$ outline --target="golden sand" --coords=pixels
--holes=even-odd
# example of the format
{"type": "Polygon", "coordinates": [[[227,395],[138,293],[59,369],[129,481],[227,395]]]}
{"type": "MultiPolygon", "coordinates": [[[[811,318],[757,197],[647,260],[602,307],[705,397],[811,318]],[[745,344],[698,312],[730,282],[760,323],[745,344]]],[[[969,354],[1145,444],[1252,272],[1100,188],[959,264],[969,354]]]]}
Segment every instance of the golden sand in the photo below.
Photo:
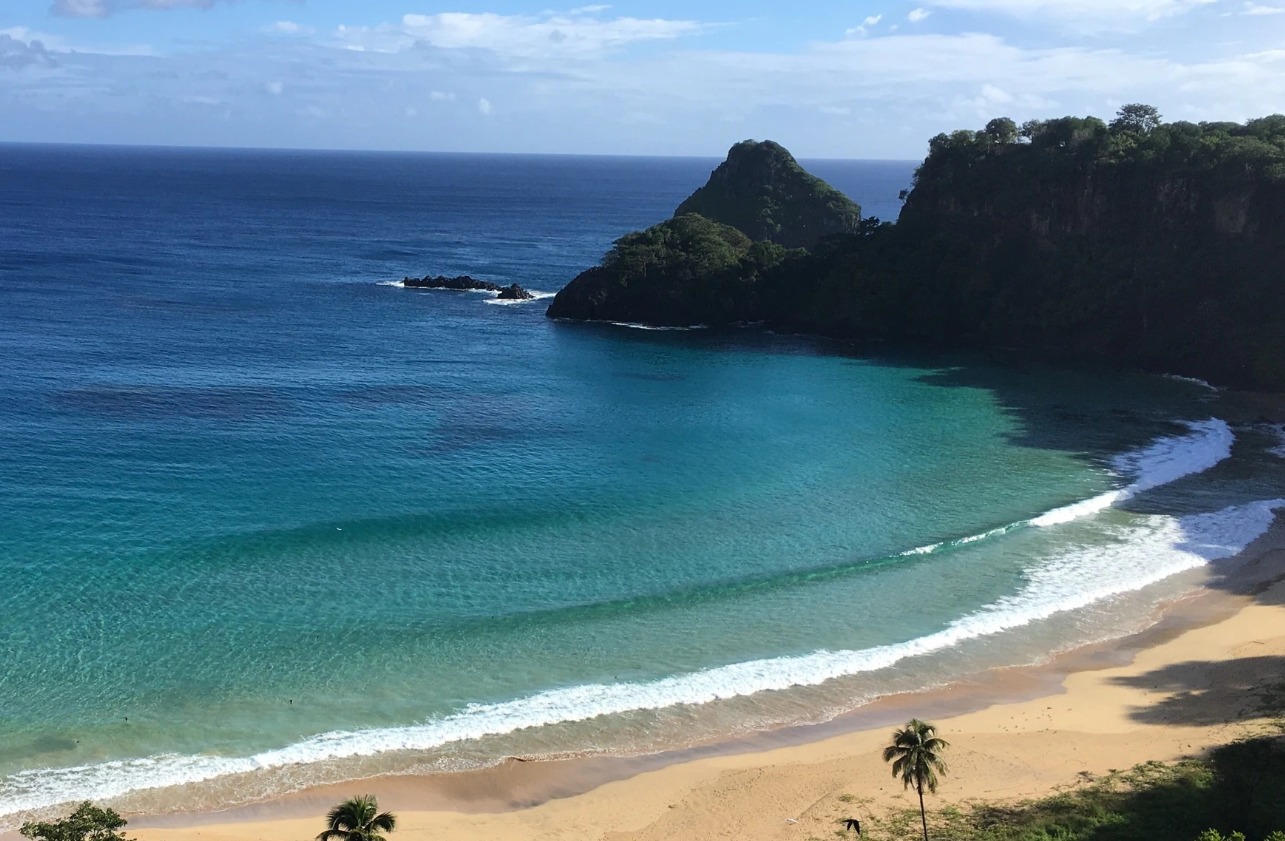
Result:
{"type": "Polygon", "coordinates": [[[466,839],[685,839],[798,839],[832,837],[844,817],[878,820],[890,810],[916,805],[879,757],[893,723],[915,716],[932,720],[949,743],[950,772],[928,807],[977,801],[1035,797],[1078,784],[1079,780],[1150,760],[1174,760],[1245,735],[1274,731],[1255,691],[1285,681],[1285,527],[1279,524],[1246,552],[1244,593],[1212,592],[1177,607],[1163,625],[1123,644],[1067,656],[1050,668],[1005,670],[941,691],[882,700],[843,721],[823,727],[762,736],[740,743],[647,758],[606,758],[560,762],[511,762],[486,772],[418,778],[385,778],[309,791],[273,802],[216,814],[131,818],[131,832],[141,841],[307,841],[323,828],[321,816],[335,802],[356,794],[373,793],[399,817],[394,841],[462,841],[466,839]]]}

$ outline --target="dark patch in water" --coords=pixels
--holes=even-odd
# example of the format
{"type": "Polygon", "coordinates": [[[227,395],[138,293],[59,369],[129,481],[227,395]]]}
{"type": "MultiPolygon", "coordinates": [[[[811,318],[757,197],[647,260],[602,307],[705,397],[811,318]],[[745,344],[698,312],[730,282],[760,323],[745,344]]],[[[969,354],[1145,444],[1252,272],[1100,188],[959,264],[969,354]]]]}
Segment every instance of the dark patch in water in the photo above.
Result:
{"type": "Polygon", "coordinates": [[[615,376],[622,379],[629,379],[656,382],[672,382],[681,381],[687,378],[674,374],[650,373],[630,372],[616,372],[615,376]]]}
{"type": "Polygon", "coordinates": [[[471,424],[439,428],[432,433],[433,442],[421,446],[408,449],[408,453],[414,456],[431,457],[481,446],[492,447],[514,442],[527,435],[523,430],[501,425],[471,424]]]}
{"type": "Polygon", "coordinates": [[[149,386],[103,386],[62,391],[52,396],[52,401],[60,407],[93,415],[128,420],[210,419],[215,420],[246,420],[287,416],[293,409],[291,402],[276,390],[262,387],[212,387],[208,388],[149,386]]]}
{"type": "Polygon", "coordinates": [[[346,389],[338,393],[339,399],[346,404],[359,406],[366,405],[417,405],[442,399],[447,394],[446,390],[436,386],[413,384],[379,384],[346,389]]]}
{"type": "Polygon", "coordinates": [[[67,752],[76,749],[78,745],[77,741],[64,737],[45,735],[37,738],[21,751],[23,755],[36,755],[67,752]]]}

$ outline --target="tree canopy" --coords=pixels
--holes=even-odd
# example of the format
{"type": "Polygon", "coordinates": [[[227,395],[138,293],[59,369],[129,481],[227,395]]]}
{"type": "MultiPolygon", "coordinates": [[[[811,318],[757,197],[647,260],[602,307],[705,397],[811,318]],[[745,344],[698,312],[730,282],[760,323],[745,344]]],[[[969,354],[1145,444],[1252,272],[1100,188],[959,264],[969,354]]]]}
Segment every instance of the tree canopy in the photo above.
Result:
{"type": "Polygon", "coordinates": [[[26,822],[19,829],[20,834],[33,841],[129,841],[120,831],[128,822],[112,809],[96,807],[90,801],[84,801],[66,818],[48,822],[26,822]]]}
{"type": "Polygon", "coordinates": [[[916,719],[912,719],[893,733],[892,742],[883,751],[884,762],[892,762],[892,775],[902,780],[904,787],[916,789],[919,799],[923,827],[924,841],[929,841],[923,795],[925,789],[935,794],[939,780],[938,775],[946,773],[947,767],[941,754],[949,746],[947,742],[937,736],[935,725],[916,719]]]}
{"type": "Polygon", "coordinates": [[[379,813],[377,799],[374,795],[362,795],[342,802],[333,807],[326,816],[327,828],[316,836],[316,841],[386,841],[383,833],[394,831],[396,824],[396,817],[390,812],[379,813]]]}

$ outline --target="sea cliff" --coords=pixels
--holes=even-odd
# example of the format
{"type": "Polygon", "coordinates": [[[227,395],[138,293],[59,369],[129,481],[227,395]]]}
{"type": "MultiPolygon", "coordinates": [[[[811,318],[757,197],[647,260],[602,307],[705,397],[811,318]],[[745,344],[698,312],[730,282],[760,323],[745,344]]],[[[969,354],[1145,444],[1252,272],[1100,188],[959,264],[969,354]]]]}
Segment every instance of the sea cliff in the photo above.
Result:
{"type": "MultiPolygon", "coordinates": [[[[667,271],[668,254],[652,253],[653,265],[627,279],[628,297],[616,293],[623,276],[611,261],[572,282],[548,311],[553,317],[584,318],[669,323],[762,322],[769,327],[903,346],[1013,350],[1050,359],[1098,363],[1191,375],[1234,386],[1281,389],[1285,381],[1285,116],[1236,123],[1164,123],[1146,106],[1126,106],[1115,121],[1069,117],[1021,126],[1001,117],[980,130],[933,137],[897,225],[867,220],[848,230],[809,240],[785,225],[773,235],[776,242],[808,242],[810,250],[762,251],[738,274],[725,265],[714,278],[667,271]],[[595,309],[575,304],[593,298],[595,309]]],[[[720,222],[732,222],[751,239],[768,239],[751,223],[723,212],[720,222]]],[[[700,207],[705,187],[679,208],[700,207]]],[[[723,184],[722,196],[736,196],[740,188],[723,184]]]]}

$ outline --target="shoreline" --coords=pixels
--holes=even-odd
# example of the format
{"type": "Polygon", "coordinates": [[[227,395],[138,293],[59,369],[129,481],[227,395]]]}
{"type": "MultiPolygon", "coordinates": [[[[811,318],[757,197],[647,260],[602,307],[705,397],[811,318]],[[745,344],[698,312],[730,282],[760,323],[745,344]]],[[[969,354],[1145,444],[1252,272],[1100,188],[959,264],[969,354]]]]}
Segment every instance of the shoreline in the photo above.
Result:
{"type": "MultiPolygon", "coordinates": [[[[801,798],[852,811],[857,800],[838,801],[841,792],[853,795],[871,815],[910,805],[877,756],[889,729],[913,715],[936,722],[943,736],[960,748],[936,804],[1036,796],[1075,784],[1078,779],[1150,760],[1173,760],[1231,740],[1255,726],[1254,717],[1232,709],[1195,724],[1165,716],[1165,705],[1184,695],[1139,684],[1148,673],[1159,675],[1188,663],[1193,674],[1201,670],[1185,657],[1202,653],[1208,674],[1247,668],[1258,678],[1266,656],[1285,681],[1285,514],[1278,514],[1271,528],[1242,552],[1231,574],[1212,572],[1202,590],[1166,605],[1149,628],[1120,639],[1058,653],[1044,664],[994,669],[944,687],[884,697],[825,723],[782,728],[639,757],[604,755],[528,761],[517,757],[485,769],[445,774],[381,777],[311,788],[263,802],[221,810],[155,815],[130,815],[130,834],[140,841],[235,841],[310,837],[321,828],[322,814],[338,800],[363,792],[379,795],[381,808],[397,812],[400,826],[395,837],[473,838],[482,835],[535,838],[596,835],[624,838],[723,837],[720,828],[732,820],[748,837],[798,837],[805,820],[794,814],[770,822],[763,811],[774,800],[757,791],[758,781],[772,779],[801,798]],[[1048,756],[1033,756],[1019,736],[1039,731],[1048,756]],[[680,812],[691,825],[666,830],[680,812]],[[701,799],[700,816],[691,814],[695,798],[701,799]]],[[[811,835],[831,832],[832,826],[812,826],[811,835]]]]}

